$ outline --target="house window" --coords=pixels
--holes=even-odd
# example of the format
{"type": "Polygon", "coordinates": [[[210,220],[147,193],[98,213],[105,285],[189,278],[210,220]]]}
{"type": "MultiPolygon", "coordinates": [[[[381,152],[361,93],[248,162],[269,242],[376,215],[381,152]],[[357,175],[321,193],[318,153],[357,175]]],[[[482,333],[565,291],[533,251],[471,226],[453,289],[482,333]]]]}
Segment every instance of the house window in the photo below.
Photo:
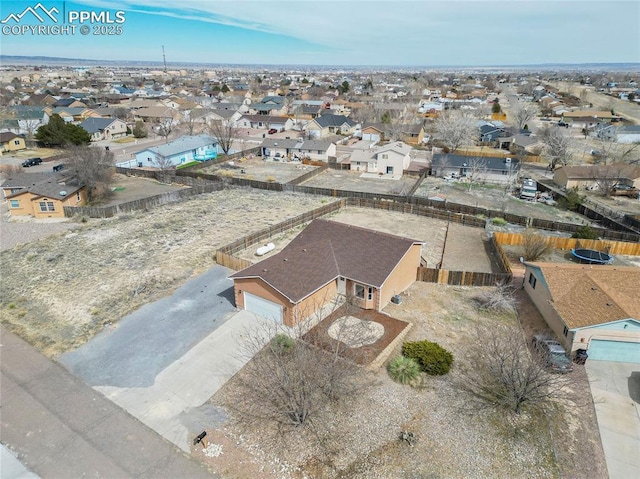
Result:
{"type": "Polygon", "coordinates": [[[355,295],[357,298],[364,299],[365,295],[365,287],[362,285],[356,284],[354,285],[355,295]]]}
{"type": "Polygon", "coordinates": [[[47,211],[51,212],[55,211],[55,207],[53,202],[49,201],[41,201],[43,202],[39,202],[40,211],[43,212],[47,212],[47,211]]]}
{"type": "Polygon", "coordinates": [[[388,154],[382,154],[381,157],[383,159],[388,159],[388,154]]]}
{"type": "Polygon", "coordinates": [[[10,207],[13,208],[18,208],[20,207],[19,200],[10,200],[10,207]]]}
{"type": "Polygon", "coordinates": [[[79,191],[78,191],[76,195],[77,201],[80,201],[81,199],[81,195],[79,191]]]}
{"type": "Polygon", "coordinates": [[[18,140],[14,140],[14,145],[18,146],[19,144],[20,146],[20,141],[18,140]]]}
{"type": "Polygon", "coordinates": [[[368,287],[368,299],[370,302],[373,298],[373,289],[372,287],[368,287]]]}
{"type": "Polygon", "coordinates": [[[563,334],[565,337],[568,336],[569,329],[565,326],[563,330],[563,334]]]}
{"type": "Polygon", "coordinates": [[[532,288],[535,289],[536,283],[537,281],[535,277],[532,273],[530,273],[528,281],[532,288]]]}

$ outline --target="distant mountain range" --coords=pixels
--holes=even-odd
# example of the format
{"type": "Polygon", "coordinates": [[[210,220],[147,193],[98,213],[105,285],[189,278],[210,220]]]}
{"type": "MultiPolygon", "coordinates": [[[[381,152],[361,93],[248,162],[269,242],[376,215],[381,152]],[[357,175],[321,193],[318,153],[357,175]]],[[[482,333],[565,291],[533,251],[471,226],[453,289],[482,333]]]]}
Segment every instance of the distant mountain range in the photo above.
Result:
{"type": "MultiPolygon", "coordinates": [[[[256,68],[263,67],[288,69],[303,68],[317,70],[325,69],[356,70],[370,70],[374,69],[418,71],[427,69],[498,70],[542,70],[629,71],[633,72],[640,71],[640,63],[590,63],[574,64],[552,63],[521,65],[435,65],[415,66],[351,65],[280,65],[258,64],[227,64],[184,62],[167,62],[167,67],[172,69],[181,68],[256,68]]],[[[105,60],[40,56],[22,56],[0,55],[0,65],[33,66],[102,66],[125,67],[165,68],[162,61],[105,60]]]]}

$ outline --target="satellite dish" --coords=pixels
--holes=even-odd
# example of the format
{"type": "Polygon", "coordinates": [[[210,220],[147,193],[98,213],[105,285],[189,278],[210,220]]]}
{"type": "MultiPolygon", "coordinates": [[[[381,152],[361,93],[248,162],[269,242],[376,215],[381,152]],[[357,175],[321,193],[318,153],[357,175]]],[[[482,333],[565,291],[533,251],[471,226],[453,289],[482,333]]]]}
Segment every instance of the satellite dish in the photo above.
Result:
{"type": "Polygon", "coordinates": [[[61,196],[65,196],[67,195],[67,191],[65,190],[63,190],[59,192],[60,197],[61,196]]]}

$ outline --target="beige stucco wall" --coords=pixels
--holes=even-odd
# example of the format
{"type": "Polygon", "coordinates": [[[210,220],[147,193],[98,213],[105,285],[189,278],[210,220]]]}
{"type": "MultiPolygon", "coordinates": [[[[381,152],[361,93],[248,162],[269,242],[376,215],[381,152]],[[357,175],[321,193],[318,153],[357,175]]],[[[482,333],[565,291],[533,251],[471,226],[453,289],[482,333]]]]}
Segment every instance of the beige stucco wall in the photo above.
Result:
{"type": "Polygon", "coordinates": [[[285,321],[286,326],[293,326],[296,321],[304,320],[306,318],[315,314],[317,310],[336,296],[337,292],[337,282],[334,280],[323,287],[297,304],[295,308],[288,316],[285,321]]]}
{"type": "Polygon", "coordinates": [[[421,244],[415,244],[409,250],[393,270],[382,286],[381,292],[379,297],[378,310],[383,309],[389,302],[394,295],[401,293],[417,280],[417,269],[420,265],[421,251],[421,244]]]}
{"type": "Polygon", "coordinates": [[[6,152],[12,151],[16,151],[26,149],[25,139],[20,137],[16,137],[3,143],[2,144],[2,150],[6,152]]]}

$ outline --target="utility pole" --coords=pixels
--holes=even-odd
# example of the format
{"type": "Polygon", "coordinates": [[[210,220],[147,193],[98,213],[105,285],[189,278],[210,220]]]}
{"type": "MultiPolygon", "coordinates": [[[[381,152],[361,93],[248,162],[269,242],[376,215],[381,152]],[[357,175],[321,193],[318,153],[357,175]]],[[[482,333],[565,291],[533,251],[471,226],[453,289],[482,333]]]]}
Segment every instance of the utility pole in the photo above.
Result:
{"type": "Polygon", "coordinates": [[[166,62],[165,49],[163,44],[162,47],[163,58],[164,68],[164,73],[167,73],[167,64],[166,62]]]}

